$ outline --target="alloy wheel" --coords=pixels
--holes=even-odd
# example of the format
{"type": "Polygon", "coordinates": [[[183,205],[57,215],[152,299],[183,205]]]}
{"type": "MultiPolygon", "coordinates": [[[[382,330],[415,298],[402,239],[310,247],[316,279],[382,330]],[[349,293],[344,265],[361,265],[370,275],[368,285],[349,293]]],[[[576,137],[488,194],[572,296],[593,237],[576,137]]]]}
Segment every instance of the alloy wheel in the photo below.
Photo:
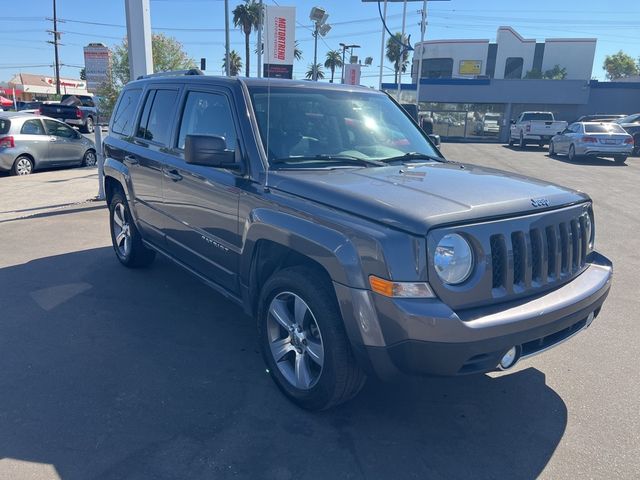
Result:
{"type": "Polygon", "coordinates": [[[117,203],[114,208],[113,213],[113,229],[114,241],[117,252],[122,258],[127,258],[131,250],[131,228],[127,218],[125,207],[123,203],[117,203]]]}
{"type": "Polygon", "coordinates": [[[324,362],[324,348],[321,334],[315,316],[305,301],[296,294],[287,291],[280,293],[273,298],[269,306],[267,322],[267,333],[270,350],[274,360],[282,376],[294,387],[301,390],[309,390],[316,384],[320,377],[324,362]]]}
{"type": "Polygon", "coordinates": [[[20,157],[17,161],[15,170],[18,175],[27,175],[32,173],[33,166],[31,162],[28,158],[24,157],[20,157]]]}
{"type": "Polygon", "coordinates": [[[87,151],[85,154],[84,161],[84,165],[87,166],[95,166],[96,164],[96,154],[92,151],[87,151]]]}

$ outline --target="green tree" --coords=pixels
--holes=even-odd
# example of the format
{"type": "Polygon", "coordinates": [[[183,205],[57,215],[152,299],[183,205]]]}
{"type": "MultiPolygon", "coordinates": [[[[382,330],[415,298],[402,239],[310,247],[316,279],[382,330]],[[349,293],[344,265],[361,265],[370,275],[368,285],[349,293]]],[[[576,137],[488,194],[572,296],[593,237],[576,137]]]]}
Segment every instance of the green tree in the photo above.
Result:
{"type": "Polygon", "coordinates": [[[399,72],[405,72],[409,63],[409,54],[408,50],[404,49],[401,44],[406,45],[408,40],[408,36],[404,36],[399,31],[392,37],[387,40],[386,49],[386,58],[394,64],[395,78],[395,83],[398,83],[399,72]]]}
{"type": "MultiPolygon", "coordinates": [[[[317,76],[316,74],[317,79],[324,79],[325,77],[324,72],[320,63],[319,63],[315,65],[315,70],[316,68],[317,76]]],[[[314,68],[314,64],[309,64],[308,69],[305,75],[306,79],[313,79],[314,68]]]]}
{"type": "Polygon", "coordinates": [[[637,64],[631,56],[621,50],[617,53],[612,55],[607,55],[603,64],[603,69],[607,72],[606,75],[609,80],[614,80],[625,77],[638,74],[640,70],[640,65],[637,64]]]}
{"type": "Polygon", "coordinates": [[[299,47],[299,43],[297,39],[295,42],[294,53],[294,58],[299,61],[302,60],[303,56],[303,52],[302,51],[299,47]]]}
{"type": "Polygon", "coordinates": [[[543,75],[541,70],[536,68],[531,70],[527,71],[523,78],[526,79],[542,79],[543,75]]]}
{"type": "Polygon", "coordinates": [[[546,70],[543,75],[543,78],[553,80],[564,80],[567,76],[567,72],[566,68],[560,66],[560,65],[556,64],[553,68],[546,70]]]}
{"type": "Polygon", "coordinates": [[[236,6],[232,13],[233,15],[233,22],[235,26],[241,28],[245,35],[245,57],[246,61],[245,70],[246,76],[249,77],[250,71],[250,36],[253,31],[257,30],[260,19],[260,4],[253,0],[244,0],[244,2],[236,6]]]}
{"type": "MultiPolygon", "coordinates": [[[[242,60],[237,51],[233,50],[229,53],[230,63],[230,67],[229,71],[231,76],[237,76],[242,69],[243,63],[242,65],[242,60]]],[[[223,62],[222,67],[226,72],[226,56],[222,60],[223,62]]]]}
{"type": "Polygon", "coordinates": [[[331,77],[330,82],[333,83],[334,79],[335,69],[344,66],[341,57],[341,53],[336,50],[331,50],[326,53],[326,59],[323,66],[331,70],[331,77]]]}
{"type": "Polygon", "coordinates": [[[539,69],[533,69],[526,72],[524,79],[538,79],[559,80],[563,80],[566,78],[567,74],[566,68],[559,66],[561,65],[556,64],[552,69],[549,69],[543,72],[539,69]]]}
{"type": "MultiPolygon", "coordinates": [[[[98,93],[100,100],[100,108],[104,115],[110,115],[121,90],[130,80],[127,38],[124,38],[121,44],[112,47],[112,56],[111,67],[107,81],[99,88],[98,93]]],[[[154,72],[158,72],[196,68],[196,62],[186,54],[181,43],[174,38],[163,34],[152,34],[152,53],[154,68],[154,72]]]]}

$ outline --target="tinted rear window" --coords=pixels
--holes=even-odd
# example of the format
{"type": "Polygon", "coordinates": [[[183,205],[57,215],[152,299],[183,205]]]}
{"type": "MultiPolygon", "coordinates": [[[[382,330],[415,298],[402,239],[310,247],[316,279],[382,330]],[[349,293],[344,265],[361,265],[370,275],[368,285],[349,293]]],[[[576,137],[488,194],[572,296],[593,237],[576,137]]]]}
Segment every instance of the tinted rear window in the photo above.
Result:
{"type": "Polygon", "coordinates": [[[11,122],[7,119],[1,119],[0,117],[0,134],[4,134],[8,133],[10,128],[11,122]]]}
{"type": "Polygon", "coordinates": [[[138,102],[142,92],[142,89],[129,89],[122,93],[113,117],[113,121],[111,130],[116,133],[124,135],[131,135],[133,126],[135,122],[135,115],[137,108],[138,102]]]}
{"type": "Polygon", "coordinates": [[[608,124],[585,124],[584,127],[586,133],[625,133],[624,129],[620,125],[616,124],[606,123],[608,124]]]}
{"type": "Polygon", "coordinates": [[[529,113],[524,115],[522,120],[525,121],[537,120],[548,121],[553,121],[554,119],[552,114],[548,113],[529,113]]]}
{"type": "Polygon", "coordinates": [[[179,93],[175,90],[163,90],[157,89],[154,97],[152,90],[147,97],[143,115],[140,122],[137,136],[157,143],[165,146],[169,144],[169,140],[171,133],[171,120],[175,114],[175,104],[179,93]],[[150,109],[148,108],[151,103],[150,109]]]}

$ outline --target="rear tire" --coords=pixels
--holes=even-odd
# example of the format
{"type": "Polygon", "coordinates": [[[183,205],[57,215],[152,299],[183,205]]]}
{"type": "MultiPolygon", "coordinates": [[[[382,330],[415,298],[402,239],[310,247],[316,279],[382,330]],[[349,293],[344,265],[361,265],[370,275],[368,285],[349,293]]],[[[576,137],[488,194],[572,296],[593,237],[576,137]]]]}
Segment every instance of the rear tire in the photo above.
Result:
{"type": "Polygon", "coordinates": [[[112,243],[114,250],[119,261],[126,267],[133,268],[148,266],[155,260],[155,251],[149,249],[144,246],[142,239],[133,221],[126,198],[120,190],[114,193],[109,205],[109,214],[112,243]]]}
{"type": "Polygon", "coordinates": [[[575,147],[572,143],[572,145],[570,145],[568,152],[568,160],[572,162],[578,160],[578,156],[575,153],[575,147]]]}
{"type": "Polygon", "coordinates": [[[614,159],[615,163],[620,164],[625,164],[626,160],[627,160],[627,156],[615,156],[614,159]]]}
{"type": "Polygon", "coordinates": [[[92,117],[88,117],[85,123],[85,124],[80,127],[80,131],[83,133],[93,133],[95,128],[93,119],[92,117]]]}
{"type": "Polygon", "coordinates": [[[28,175],[32,173],[34,168],[33,161],[28,156],[22,155],[15,159],[11,172],[14,175],[28,175]]]}
{"type": "Polygon", "coordinates": [[[292,402],[307,410],[324,410],[353,398],[363,387],[366,377],[354,358],[331,283],[326,279],[323,271],[303,266],[297,266],[281,270],[268,279],[261,291],[258,307],[258,331],[261,350],[271,376],[278,387],[292,402]]]}

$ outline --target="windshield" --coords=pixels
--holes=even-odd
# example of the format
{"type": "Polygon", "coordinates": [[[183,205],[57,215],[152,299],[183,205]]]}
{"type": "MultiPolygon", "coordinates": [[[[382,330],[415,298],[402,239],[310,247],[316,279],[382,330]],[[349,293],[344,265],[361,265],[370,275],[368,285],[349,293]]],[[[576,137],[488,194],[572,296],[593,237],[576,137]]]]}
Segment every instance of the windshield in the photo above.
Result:
{"type": "Polygon", "coordinates": [[[634,115],[629,115],[618,120],[616,120],[616,123],[620,124],[635,123],[640,122],[640,114],[632,114],[634,115]]]}
{"type": "Polygon", "coordinates": [[[283,87],[272,87],[268,94],[266,86],[249,88],[263,144],[271,164],[300,161],[321,158],[338,161],[344,159],[374,161],[398,157],[410,152],[415,152],[440,158],[441,156],[404,112],[385,95],[366,92],[355,92],[283,87]]]}
{"type": "Polygon", "coordinates": [[[587,123],[583,125],[586,133],[625,133],[624,129],[620,125],[611,123],[591,124],[587,123]]]}

